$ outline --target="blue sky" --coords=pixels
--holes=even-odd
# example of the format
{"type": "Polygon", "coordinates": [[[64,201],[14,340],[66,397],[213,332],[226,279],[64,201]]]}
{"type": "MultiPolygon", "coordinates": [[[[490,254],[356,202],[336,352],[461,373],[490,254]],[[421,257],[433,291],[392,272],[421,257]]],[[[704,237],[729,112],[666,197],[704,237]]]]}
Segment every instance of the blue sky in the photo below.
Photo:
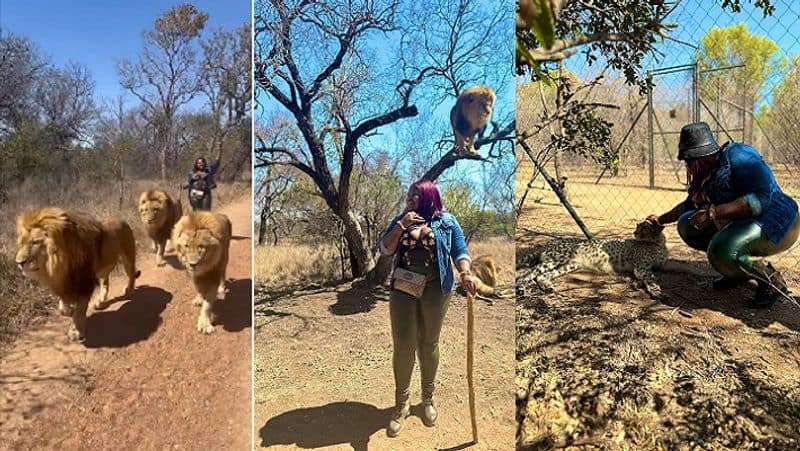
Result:
{"type": "MultiPolygon", "coordinates": [[[[762,11],[754,6],[747,0],[742,1],[742,12],[736,13],[722,9],[718,1],[702,0],[682,0],[672,13],[668,16],[666,22],[675,24],[676,28],[669,32],[670,37],[698,47],[703,36],[714,27],[726,27],[742,22],[746,23],[751,33],[769,37],[779,45],[783,57],[790,61],[793,56],[800,55],[800,29],[797,25],[800,21],[800,3],[795,0],[774,0],[775,10],[772,16],[764,17],[762,11]]],[[[656,45],[656,49],[663,55],[653,55],[645,60],[644,70],[667,67],[692,63],[696,50],[690,46],[670,40],[666,40],[656,45]]],[[[580,52],[567,61],[567,67],[586,79],[600,72],[604,65],[602,59],[588,67],[583,56],[580,52]]],[[[768,99],[768,93],[781,79],[783,74],[778,74],[766,82],[764,96],[768,99]]],[[[661,81],[677,84],[681,77],[689,79],[687,74],[675,74],[661,81]]]]}
{"type": "MultiPolygon", "coordinates": [[[[183,2],[177,1],[106,1],[92,0],[70,1],[50,1],[34,0],[18,1],[0,0],[0,28],[15,34],[28,37],[37,45],[42,53],[50,57],[57,66],[63,66],[70,61],[78,62],[88,67],[96,83],[95,99],[114,98],[122,92],[115,69],[117,61],[124,58],[135,59],[142,47],[141,32],[147,29],[151,29],[155,18],[168,9],[183,2]]],[[[199,0],[192,2],[200,10],[209,15],[206,32],[222,26],[229,30],[235,28],[251,18],[251,0],[199,0]]]]}
{"type": "MultiPolygon", "coordinates": [[[[416,178],[446,151],[434,152],[434,143],[444,137],[453,137],[448,115],[456,97],[449,93],[444,99],[439,98],[443,91],[426,82],[416,88],[411,101],[419,108],[419,116],[404,119],[379,129],[376,135],[361,139],[358,150],[364,155],[374,151],[385,151],[401,158],[404,163],[399,170],[405,181],[411,182],[411,172],[416,178]],[[422,168],[418,160],[414,162],[405,156],[410,146],[419,153],[431,152],[430,158],[422,159],[431,163],[422,168]],[[432,103],[433,97],[441,103],[432,103]]],[[[486,56],[461,71],[459,76],[468,81],[466,88],[475,84],[490,84],[498,95],[493,119],[505,125],[512,119],[515,106],[515,96],[513,76],[513,44],[514,34],[513,3],[503,3],[508,18],[495,31],[493,37],[504,41],[482,50],[486,56]]],[[[371,74],[380,74],[380,82],[374,82],[368,91],[358,94],[361,108],[356,115],[358,121],[374,116],[376,105],[398,105],[398,98],[395,94],[394,85],[402,78],[396,60],[399,53],[399,32],[388,33],[372,32],[369,40],[363,47],[371,74]]],[[[453,180],[466,181],[478,186],[482,185],[490,165],[464,159],[442,175],[438,182],[443,183],[453,180]]],[[[256,112],[256,120],[263,119],[276,112],[286,114],[285,109],[263,92],[255,90],[262,105],[256,112]]],[[[481,22],[487,22],[489,17],[498,10],[499,5],[496,0],[476,0],[481,22]]],[[[313,58],[297,59],[304,64],[300,69],[307,77],[318,72],[318,68],[311,67],[313,58]]],[[[503,163],[513,171],[514,155],[510,145],[505,144],[503,163]]],[[[410,0],[402,3],[401,18],[416,4],[410,0]]],[[[481,155],[486,153],[487,147],[481,149],[481,155]]],[[[497,185],[497,179],[488,182],[497,185]]],[[[495,161],[493,165],[502,164],[495,161]]]]}

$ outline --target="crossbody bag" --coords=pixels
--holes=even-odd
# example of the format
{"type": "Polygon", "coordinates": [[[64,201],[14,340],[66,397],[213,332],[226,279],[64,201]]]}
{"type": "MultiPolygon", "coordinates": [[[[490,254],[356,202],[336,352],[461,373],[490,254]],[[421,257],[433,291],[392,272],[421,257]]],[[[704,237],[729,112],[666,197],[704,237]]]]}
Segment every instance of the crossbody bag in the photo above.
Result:
{"type": "Polygon", "coordinates": [[[393,288],[399,291],[406,293],[415,298],[420,299],[422,296],[427,280],[427,276],[422,274],[398,267],[395,267],[393,275],[393,288]]]}

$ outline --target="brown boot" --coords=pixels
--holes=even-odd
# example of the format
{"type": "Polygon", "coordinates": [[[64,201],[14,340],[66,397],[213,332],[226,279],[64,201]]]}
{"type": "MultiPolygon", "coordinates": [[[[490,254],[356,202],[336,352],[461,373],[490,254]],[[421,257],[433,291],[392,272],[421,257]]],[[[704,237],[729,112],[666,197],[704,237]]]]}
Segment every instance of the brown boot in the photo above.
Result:
{"type": "Polygon", "coordinates": [[[386,433],[390,437],[397,437],[403,428],[405,420],[410,414],[409,394],[402,395],[396,396],[396,406],[392,417],[389,422],[386,433]]]}

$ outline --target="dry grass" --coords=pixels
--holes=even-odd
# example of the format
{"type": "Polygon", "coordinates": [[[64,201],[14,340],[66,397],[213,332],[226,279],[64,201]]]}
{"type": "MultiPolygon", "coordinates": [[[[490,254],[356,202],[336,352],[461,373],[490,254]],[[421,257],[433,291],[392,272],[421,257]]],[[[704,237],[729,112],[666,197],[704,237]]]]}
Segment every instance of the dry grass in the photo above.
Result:
{"type": "Polygon", "coordinates": [[[341,279],[341,268],[337,249],[332,245],[322,245],[318,246],[282,244],[276,246],[268,245],[255,247],[255,261],[254,276],[257,284],[267,287],[277,287],[296,284],[301,282],[316,283],[333,280],[341,279]]]}
{"type": "MultiPolygon", "coordinates": [[[[16,216],[22,211],[47,206],[57,206],[82,211],[102,220],[111,217],[120,217],[128,222],[133,229],[137,244],[138,258],[151,258],[152,245],[141,224],[136,203],[141,192],[150,189],[163,189],[173,196],[178,196],[180,181],[159,182],[155,181],[125,181],[121,196],[119,183],[86,177],[74,185],[66,187],[53,187],[43,180],[31,179],[9,192],[9,201],[2,206],[4,214],[0,219],[0,344],[8,342],[34,320],[52,310],[56,303],[53,297],[38,284],[24,278],[14,264],[16,216]]],[[[213,208],[217,208],[250,192],[250,184],[246,182],[237,182],[232,184],[220,184],[214,193],[213,208]]],[[[190,211],[185,191],[181,191],[184,212],[190,211]]]]}
{"type": "MultiPolygon", "coordinates": [[[[268,245],[255,247],[255,276],[256,283],[268,289],[301,284],[320,284],[342,279],[341,265],[337,249],[331,245],[312,246],[301,244],[285,244],[276,246],[268,245]]],[[[479,242],[473,242],[470,246],[470,254],[475,257],[487,254],[495,255],[499,270],[499,283],[512,283],[514,276],[514,242],[509,238],[496,237],[479,242]]]]}

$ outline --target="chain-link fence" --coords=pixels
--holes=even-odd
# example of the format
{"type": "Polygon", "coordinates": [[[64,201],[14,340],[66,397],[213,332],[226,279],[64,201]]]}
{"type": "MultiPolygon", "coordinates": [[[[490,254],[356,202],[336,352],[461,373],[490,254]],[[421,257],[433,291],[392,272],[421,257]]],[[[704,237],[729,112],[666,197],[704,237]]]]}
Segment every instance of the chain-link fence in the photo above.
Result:
{"type": "MultiPolygon", "coordinates": [[[[800,38],[791,30],[800,18],[800,4],[790,0],[776,0],[774,14],[765,18],[761,10],[748,3],[737,13],[722,9],[718,3],[695,0],[679,1],[665,21],[676,25],[665,40],[656,46],[657,53],[646,61],[643,73],[652,80],[652,90],[641,92],[639,87],[625,85],[623,76],[603,66],[602,59],[589,66],[581,53],[565,61],[564,72],[584,84],[603,74],[599,85],[587,89],[586,101],[617,105],[598,110],[602,117],[614,124],[610,144],[619,157],[615,163],[604,167],[585,157],[564,153],[547,157],[545,167],[563,187],[570,202],[587,226],[597,237],[630,236],[636,223],[650,214],[663,214],[686,197],[686,171],[683,163],[677,160],[679,131],[684,124],[700,120],[709,123],[719,142],[742,141],[755,147],[771,167],[784,191],[800,200],[800,128],[795,125],[800,112],[800,38]]],[[[518,200],[524,197],[519,213],[518,237],[522,247],[548,236],[580,235],[580,230],[568,214],[557,197],[537,173],[529,157],[520,150],[518,154],[517,188],[518,200]]],[[[529,82],[518,85],[518,128],[525,131],[534,122],[539,110],[548,102],[547,93],[529,82]]],[[[800,245],[770,259],[785,275],[795,292],[800,288],[800,245]]],[[[675,228],[667,230],[671,258],[698,261],[705,258],[682,243],[675,228]]],[[[533,148],[546,146],[549,136],[546,129],[529,140],[533,148]]]]}

